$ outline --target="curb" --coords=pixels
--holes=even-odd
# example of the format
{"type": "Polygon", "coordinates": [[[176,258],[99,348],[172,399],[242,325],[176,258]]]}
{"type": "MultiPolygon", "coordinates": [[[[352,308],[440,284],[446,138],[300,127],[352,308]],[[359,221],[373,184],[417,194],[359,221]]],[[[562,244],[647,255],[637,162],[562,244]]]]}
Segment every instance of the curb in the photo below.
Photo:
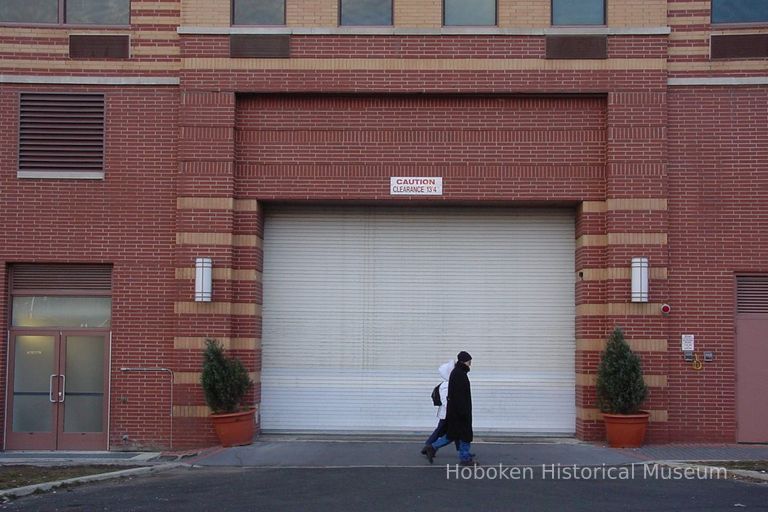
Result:
{"type": "Polygon", "coordinates": [[[38,492],[45,492],[66,485],[108,480],[126,477],[142,475],[174,469],[180,467],[188,467],[188,465],[180,463],[169,463],[159,465],[108,472],[56,481],[41,483],[0,491],[0,499],[16,498],[29,495],[38,492]]]}
{"type": "MultiPolygon", "coordinates": [[[[733,475],[741,477],[764,482],[768,482],[768,473],[763,473],[756,471],[725,468],[728,475],[733,475]]],[[[675,467],[699,469],[704,469],[716,467],[712,465],[687,463],[686,462],[658,461],[655,463],[671,467],[675,467]]]]}

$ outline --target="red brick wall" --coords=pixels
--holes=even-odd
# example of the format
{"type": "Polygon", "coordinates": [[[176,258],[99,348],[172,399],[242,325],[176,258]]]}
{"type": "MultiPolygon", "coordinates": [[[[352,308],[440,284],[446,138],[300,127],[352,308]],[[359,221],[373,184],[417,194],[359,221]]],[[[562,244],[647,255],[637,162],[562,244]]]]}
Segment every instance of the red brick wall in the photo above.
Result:
{"type": "Polygon", "coordinates": [[[670,434],[672,439],[698,441],[733,441],[735,437],[735,273],[768,272],[768,109],[768,87],[676,87],[669,95],[669,163],[670,301],[672,312],[668,335],[670,342],[668,370],[669,374],[670,434]],[[682,334],[695,334],[696,353],[715,352],[715,362],[704,364],[704,371],[696,372],[681,360],[680,339],[682,334]]]}
{"type": "Polygon", "coordinates": [[[389,200],[389,175],[439,175],[444,177],[444,195],[434,201],[462,201],[557,200],[574,204],[580,200],[601,198],[604,192],[605,99],[600,97],[550,98],[426,96],[246,96],[239,104],[236,137],[238,161],[236,165],[239,193],[246,197],[270,200],[297,199],[350,199],[389,200]]]}
{"type": "MultiPolygon", "coordinates": [[[[230,268],[261,271],[260,247],[175,245],[176,232],[209,232],[261,236],[260,211],[176,210],[176,196],[272,200],[389,201],[388,180],[392,174],[444,176],[445,196],[419,201],[497,204],[568,204],[609,199],[669,198],[669,211],[579,212],[575,236],[614,233],[668,233],[669,244],[585,246],[576,251],[576,269],[626,267],[631,256],[650,256],[652,268],[667,267],[669,278],[651,281],[651,301],[672,303],[672,316],[576,317],[577,338],[604,339],[615,324],[625,327],[629,339],[669,339],[669,351],[641,353],[646,373],[669,377],[669,387],[652,389],[647,407],[668,412],[670,421],[651,425],[651,440],[733,440],[735,435],[733,290],[735,272],[765,272],[768,267],[766,98],[766,87],[666,88],[667,71],[657,65],[668,49],[666,36],[613,36],[608,39],[610,59],[638,59],[632,65],[600,70],[600,64],[546,69],[312,69],[311,63],[300,69],[136,69],[8,68],[8,73],[181,76],[181,100],[177,88],[0,85],[0,199],[4,242],[0,247],[0,264],[21,261],[114,262],[114,283],[110,439],[113,448],[168,447],[170,440],[170,383],[167,374],[123,374],[120,366],[170,367],[180,372],[199,372],[199,351],[174,349],[173,338],[202,336],[259,337],[260,317],[174,314],[174,303],[191,301],[191,280],[174,280],[174,268],[186,268],[203,252],[230,268]],[[16,179],[18,92],[24,90],[105,90],[108,100],[107,173],[105,181],[22,180],[16,179]],[[696,335],[698,351],[713,350],[717,359],[696,374],[681,362],[679,339],[683,333],[696,335]],[[652,63],[643,70],[639,58],[652,63]]],[[[293,59],[541,59],[545,50],[543,36],[308,36],[292,36],[293,59]]],[[[628,280],[576,282],[576,305],[628,302],[628,280]]],[[[182,35],[181,58],[228,57],[228,36],[182,35]]],[[[214,443],[207,417],[174,418],[174,447],[214,443]]],[[[216,301],[261,303],[259,283],[217,281],[216,301]]],[[[201,390],[194,384],[174,385],[174,406],[203,405],[201,390]]],[[[576,351],[576,372],[590,375],[597,368],[598,351],[576,351]]],[[[581,438],[598,439],[603,433],[599,421],[578,421],[576,430],[581,438]]],[[[577,385],[577,406],[594,408],[594,387],[577,385]]],[[[239,352],[251,371],[261,368],[259,349],[239,352]]],[[[0,320],[7,321],[5,275],[0,275],[0,320]]],[[[63,44],[64,38],[47,36],[33,44],[63,44]]],[[[12,36],[0,42],[25,44],[35,38],[12,36]]],[[[59,55],[35,54],[27,59],[64,59],[59,55]]],[[[157,59],[172,65],[180,57],[168,54],[157,59]]],[[[756,74],[746,68],[729,74],[756,74]]]]}
{"type": "Polygon", "coordinates": [[[170,389],[168,376],[161,374],[127,374],[119,371],[121,367],[156,367],[169,366],[174,328],[169,319],[173,313],[174,285],[173,265],[178,96],[177,89],[130,88],[28,87],[4,85],[0,91],[0,123],[4,128],[0,133],[0,209],[3,213],[3,242],[0,246],[0,262],[98,262],[113,263],[112,359],[110,409],[110,443],[113,448],[167,447],[170,429],[170,389]],[[106,179],[100,180],[16,179],[16,159],[19,91],[97,91],[106,93],[106,179]]]}

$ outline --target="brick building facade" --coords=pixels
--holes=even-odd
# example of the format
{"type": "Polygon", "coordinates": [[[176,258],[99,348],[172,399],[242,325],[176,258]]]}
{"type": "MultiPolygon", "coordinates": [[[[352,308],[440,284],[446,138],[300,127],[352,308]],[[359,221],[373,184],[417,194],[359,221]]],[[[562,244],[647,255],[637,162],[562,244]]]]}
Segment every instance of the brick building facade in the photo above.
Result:
{"type": "MultiPolygon", "coordinates": [[[[0,209],[2,216],[0,319],[9,335],[0,350],[5,449],[27,446],[14,436],[9,402],[23,385],[12,339],[33,333],[14,321],[15,297],[68,295],[66,285],[22,284],[14,270],[88,265],[110,269],[111,313],[107,339],[103,429],[109,449],[179,448],[216,443],[199,384],[201,352],[206,337],[214,337],[244,360],[256,384],[252,400],[258,411],[262,403],[263,342],[262,313],[270,307],[262,291],[271,269],[265,265],[265,215],[301,206],[310,214],[328,208],[488,208],[568,211],[573,221],[571,353],[574,405],[571,433],[581,440],[601,439],[603,427],[595,401],[595,373],[606,335],[619,324],[642,361],[649,387],[650,441],[768,441],[768,432],[749,430],[750,413],[737,404],[750,403],[765,415],[768,404],[748,384],[766,376],[748,360],[766,361],[765,341],[740,340],[741,324],[768,328],[768,56],[765,52],[768,20],[715,20],[710,1],[676,0],[639,2],[605,0],[603,25],[553,25],[551,0],[497,0],[494,26],[444,26],[442,4],[432,0],[393,1],[391,26],[340,26],[339,0],[286,0],[283,25],[238,25],[229,0],[130,0],[129,24],[31,23],[1,14],[0,25],[0,209]],[[77,96],[103,98],[103,165],[89,176],[57,165],[66,149],[25,153],[37,99],[67,100],[77,110],[77,96]],[[437,176],[444,180],[441,196],[395,196],[389,188],[392,176],[437,176]],[[639,256],[649,258],[649,301],[630,301],[630,260],[639,256]],[[213,259],[213,301],[194,302],[195,257],[213,259]],[[128,38],[129,53],[102,49],[94,38],[79,50],[72,35],[128,38]],[[695,371],[680,351],[681,335],[694,333],[698,360],[710,351],[714,358],[695,371]]],[[[443,355],[421,365],[431,376],[443,355]]],[[[63,328],[35,333],[63,338],[63,328]]],[[[54,435],[53,448],[71,447],[54,435]]]]}

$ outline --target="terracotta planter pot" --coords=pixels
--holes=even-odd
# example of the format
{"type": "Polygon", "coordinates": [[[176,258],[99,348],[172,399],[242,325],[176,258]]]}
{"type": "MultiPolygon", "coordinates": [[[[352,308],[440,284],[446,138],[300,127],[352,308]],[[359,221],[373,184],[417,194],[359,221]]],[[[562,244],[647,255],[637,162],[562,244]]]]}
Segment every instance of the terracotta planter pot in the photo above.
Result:
{"type": "Polygon", "coordinates": [[[211,417],[218,437],[223,447],[248,445],[252,444],[255,431],[255,410],[248,410],[235,413],[219,414],[212,414],[211,417]]]}
{"type": "Polygon", "coordinates": [[[643,411],[636,414],[627,415],[603,413],[607,439],[610,446],[616,448],[634,448],[642,446],[644,440],[650,413],[643,411]]]}

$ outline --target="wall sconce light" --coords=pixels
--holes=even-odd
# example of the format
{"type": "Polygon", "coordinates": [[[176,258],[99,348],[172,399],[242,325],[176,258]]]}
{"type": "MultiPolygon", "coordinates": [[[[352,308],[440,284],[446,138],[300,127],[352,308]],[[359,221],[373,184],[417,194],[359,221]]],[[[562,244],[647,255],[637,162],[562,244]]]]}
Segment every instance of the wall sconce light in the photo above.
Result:
{"type": "Polygon", "coordinates": [[[648,302],[649,298],[649,265],[648,258],[644,257],[636,257],[631,259],[631,272],[632,302],[648,302]]]}
{"type": "Polygon", "coordinates": [[[211,302],[212,298],[212,258],[196,258],[195,263],[195,302],[211,302]]]}

